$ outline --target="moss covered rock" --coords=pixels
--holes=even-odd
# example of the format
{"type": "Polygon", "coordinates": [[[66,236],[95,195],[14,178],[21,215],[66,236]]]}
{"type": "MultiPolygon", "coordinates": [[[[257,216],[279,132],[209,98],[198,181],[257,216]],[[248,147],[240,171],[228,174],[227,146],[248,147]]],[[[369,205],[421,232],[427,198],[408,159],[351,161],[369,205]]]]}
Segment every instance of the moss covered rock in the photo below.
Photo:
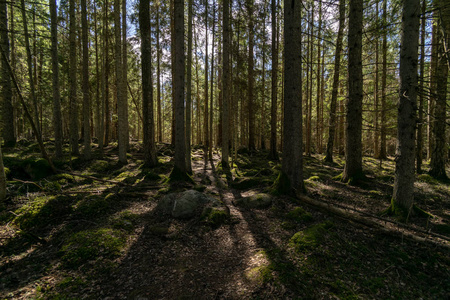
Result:
{"type": "Polygon", "coordinates": [[[208,196],[202,193],[195,190],[189,190],[179,193],[172,193],[165,196],[160,200],[156,209],[161,213],[170,215],[175,218],[185,219],[194,217],[196,214],[200,215],[204,207],[208,205],[213,206],[220,206],[220,202],[214,198],[208,196]]]}
{"type": "Polygon", "coordinates": [[[251,208],[262,209],[267,208],[272,205],[272,203],[273,199],[271,195],[263,193],[259,193],[251,196],[238,199],[234,201],[234,205],[242,207],[251,208]]]}
{"type": "Polygon", "coordinates": [[[295,233],[291,238],[289,243],[291,247],[292,247],[298,252],[305,249],[311,249],[319,245],[323,241],[328,230],[332,227],[332,223],[328,221],[314,225],[302,231],[295,233]]]}
{"type": "Polygon", "coordinates": [[[203,210],[202,214],[202,218],[205,222],[213,227],[220,227],[220,226],[228,221],[230,217],[230,212],[227,206],[208,206],[203,210]]]}

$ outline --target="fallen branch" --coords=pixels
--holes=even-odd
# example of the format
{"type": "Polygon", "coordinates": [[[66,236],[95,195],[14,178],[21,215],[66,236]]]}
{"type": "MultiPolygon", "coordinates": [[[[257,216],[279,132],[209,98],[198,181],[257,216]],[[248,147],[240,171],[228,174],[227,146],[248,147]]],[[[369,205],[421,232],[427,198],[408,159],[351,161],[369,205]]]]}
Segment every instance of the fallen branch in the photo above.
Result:
{"type": "Polygon", "coordinates": [[[296,196],[304,202],[320,209],[338,216],[370,227],[374,227],[386,233],[400,235],[419,242],[428,242],[440,247],[450,248],[449,238],[439,235],[414,228],[410,226],[372,215],[370,217],[397,225],[396,229],[391,228],[384,226],[378,222],[362,216],[360,215],[369,214],[353,209],[347,208],[345,209],[354,211],[360,214],[351,213],[328,202],[320,200],[313,199],[307,196],[301,194],[296,196]],[[438,241],[431,239],[425,238],[406,231],[414,231],[431,235],[440,240],[438,241]]]}
{"type": "Polygon", "coordinates": [[[60,173],[65,173],[70,175],[79,177],[89,179],[96,181],[114,184],[118,185],[131,187],[133,185],[128,184],[123,182],[110,180],[104,179],[99,178],[87,175],[83,175],[78,173],[70,172],[59,170],[57,171],[60,173]]]}

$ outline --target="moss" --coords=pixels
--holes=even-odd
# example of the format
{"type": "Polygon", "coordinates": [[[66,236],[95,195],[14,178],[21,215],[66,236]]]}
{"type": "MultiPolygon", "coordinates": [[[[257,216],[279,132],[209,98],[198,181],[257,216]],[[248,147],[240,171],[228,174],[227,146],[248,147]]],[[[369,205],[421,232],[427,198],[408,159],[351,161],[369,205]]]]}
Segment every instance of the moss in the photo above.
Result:
{"type": "Polygon", "coordinates": [[[273,273],[274,271],[271,265],[261,265],[263,266],[258,266],[251,269],[247,271],[245,275],[247,279],[253,282],[256,282],[260,284],[264,284],[269,282],[274,279],[273,273]]]}
{"type": "Polygon", "coordinates": [[[320,181],[320,177],[316,175],[314,176],[312,176],[307,179],[307,181],[320,181]]]}
{"type": "Polygon", "coordinates": [[[116,176],[114,180],[121,182],[127,183],[129,184],[133,184],[136,182],[137,178],[135,177],[135,173],[134,173],[131,171],[125,171],[116,176]]]}
{"type": "Polygon", "coordinates": [[[327,232],[333,225],[331,222],[327,221],[323,223],[317,224],[302,231],[298,232],[292,236],[289,243],[291,247],[292,247],[298,252],[299,252],[305,249],[312,249],[320,244],[323,240],[327,232]]]}
{"type": "Polygon", "coordinates": [[[292,193],[292,189],[290,181],[288,177],[284,172],[280,171],[280,172],[276,180],[270,189],[270,193],[274,195],[287,195],[292,193]]]}
{"type": "Polygon", "coordinates": [[[226,223],[229,219],[230,215],[229,212],[226,207],[206,207],[203,212],[202,214],[202,218],[205,222],[206,223],[212,227],[216,228],[221,226],[221,225],[226,223]]]}
{"type": "Polygon", "coordinates": [[[104,173],[109,171],[111,167],[109,162],[108,162],[104,160],[97,160],[92,162],[89,168],[90,171],[97,173],[104,173]]]}
{"type": "Polygon", "coordinates": [[[435,185],[439,184],[438,180],[437,180],[428,174],[421,174],[417,176],[417,180],[421,182],[424,182],[430,184],[435,185]]]}
{"type": "Polygon", "coordinates": [[[36,197],[27,204],[15,211],[16,216],[13,221],[18,226],[23,229],[27,229],[33,227],[42,227],[56,222],[65,216],[72,212],[71,203],[72,202],[70,197],[62,196],[43,196],[39,197],[36,197]]]}
{"type": "Polygon", "coordinates": [[[111,222],[113,228],[117,229],[121,229],[129,232],[133,231],[138,219],[138,215],[134,214],[131,212],[127,210],[120,212],[119,215],[114,218],[111,222]]]}
{"type": "Polygon", "coordinates": [[[311,214],[307,212],[301,207],[297,207],[295,208],[286,214],[286,217],[291,220],[298,222],[308,222],[313,220],[313,218],[311,214]]]}
{"type": "Polygon", "coordinates": [[[61,248],[62,260],[64,266],[71,269],[76,269],[82,265],[89,261],[98,259],[99,257],[111,259],[118,257],[125,245],[126,239],[124,235],[118,230],[102,228],[100,229],[83,231],[75,234],[71,237],[68,240],[61,248]]]}
{"type": "Polygon", "coordinates": [[[98,195],[90,195],[86,197],[75,206],[75,212],[82,214],[85,217],[93,217],[102,214],[110,208],[110,204],[108,200],[107,202],[102,196],[98,195]]]}
{"type": "Polygon", "coordinates": [[[281,223],[281,227],[284,229],[289,230],[295,229],[297,226],[294,222],[290,221],[285,221],[281,223]]]}
{"type": "Polygon", "coordinates": [[[23,162],[23,163],[25,170],[30,176],[33,180],[39,180],[44,178],[52,174],[53,174],[53,172],[49,164],[45,159],[41,158],[36,158],[38,159],[28,159],[23,162]]]}
{"type": "Polygon", "coordinates": [[[75,176],[65,173],[61,173],[59,174],[54,175],[50,178],[48,179],[52,180],[57,181],[61,184],[63,185],[67,183],[75,183],[77,182],[75,176]]]}

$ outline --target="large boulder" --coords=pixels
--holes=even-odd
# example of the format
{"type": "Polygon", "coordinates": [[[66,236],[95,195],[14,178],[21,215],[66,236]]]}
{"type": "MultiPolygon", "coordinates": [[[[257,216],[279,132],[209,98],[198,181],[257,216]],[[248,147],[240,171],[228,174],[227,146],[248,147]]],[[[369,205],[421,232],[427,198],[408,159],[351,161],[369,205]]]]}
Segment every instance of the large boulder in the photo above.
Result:
{"type": "Polygon", "coordinates": [[[203,210],[206,206],[211,207],[218,207],[222,204],[217,199],[213,198],[195,190],[189,190],[179,193],[172,193],[164,196],[158,204],[157,209],[161,213],[170,215],[175,218],[186,219],[194,217],[198,214],[200,216],[203,210]]]}

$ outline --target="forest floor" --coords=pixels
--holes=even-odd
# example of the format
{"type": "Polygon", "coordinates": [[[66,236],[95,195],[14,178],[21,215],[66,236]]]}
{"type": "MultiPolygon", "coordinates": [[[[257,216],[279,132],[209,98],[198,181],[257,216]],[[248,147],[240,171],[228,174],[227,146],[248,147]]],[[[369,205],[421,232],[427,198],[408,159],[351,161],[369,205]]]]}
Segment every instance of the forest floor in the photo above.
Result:
{"type": "MultiPolygon", "coordinates": [[[[393,225],[388,231],[358,223],[286,196],[274,196],[272,205],[265,209],[242,208],[234,205],[236,199],[268,191],[278,175],[280,163],[267,160],[267,152],[241,153],[233,163],[232,178],[221,175],[218,152],[205,164],[202,149],[193,149],[193,183],[171,183],[167,179],[172,168],[171,156],[174,152],[166,145],[159,145],[159,166],[152,169],[142,168],[143,155],[138,144],[133,143],[128,165],[117,164],[116,148],[105,148],[105,155],[86,163],[75,157],[57,164],[58,168],[77,172],[80,176],[65,174],[52,175],[45,161],[39,159],[36,144],[20,143],[14,150],[4,149],[4,161],[8,171],[8,190],[11,197],[0,211],[0,299],[390,299],[450,299],[450,183],[437,181],[426,174],[418,175],[415,186],[415,201],[419,207],[429,213],[429,217],[410,216],[407,222],[414,234],[414,230],[437,234],[420,236],[426,240],[421,242],[396,233],[393,225]],[[218,228],[201,219],[177,220],[157,213],[155,207],[164,194],[193,188],[222,201],[230,209],[230,218],[218,228]]],[[[395,167],[392,159],[381,162],[371,158],[363,158],[366,177],[357,185],[348,185],[332,179],[343,171],[343,159],[337,156],[335,164],[324,164],[319,154],[304,158],[304,176],[308,197],[378,216],[390,205],[395,167]]],[[[384,225],[388,227],[392,217],[384,225]]]]}

